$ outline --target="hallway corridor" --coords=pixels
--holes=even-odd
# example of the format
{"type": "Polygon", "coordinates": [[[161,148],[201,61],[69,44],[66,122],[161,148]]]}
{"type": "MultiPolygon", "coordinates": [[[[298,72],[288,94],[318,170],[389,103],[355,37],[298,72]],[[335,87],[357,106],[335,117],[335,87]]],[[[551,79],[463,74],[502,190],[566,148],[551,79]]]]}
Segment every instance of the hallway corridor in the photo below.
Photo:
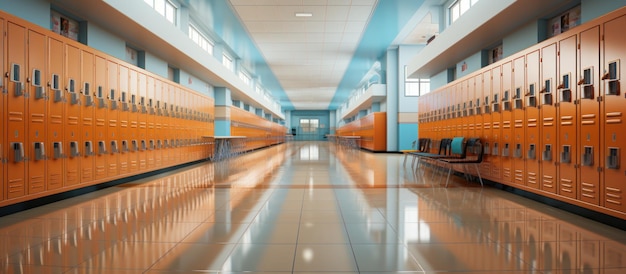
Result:
{"type": "Polygon", "coordinates": [[[252,152],[223,162],[206,162],[83,195],[0,218],[0,273],[317,273],[451,273],[626,273],[626,232],[505,192],[454,177],[448,188],[444,188],[445,179],[428,175],[418,180],[410,169],[402,166],[403,155],[397,154],[378,154],[338,147],[328,142],[292,142],[252,152]]]}

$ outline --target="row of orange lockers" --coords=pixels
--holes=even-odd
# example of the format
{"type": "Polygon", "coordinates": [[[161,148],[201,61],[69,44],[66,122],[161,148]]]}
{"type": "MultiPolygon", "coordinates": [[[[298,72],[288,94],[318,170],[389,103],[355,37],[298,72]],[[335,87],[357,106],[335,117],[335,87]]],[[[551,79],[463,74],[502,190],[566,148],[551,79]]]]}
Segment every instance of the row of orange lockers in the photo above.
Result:
{"type": "Polygon", "coordinates": [[[626,156],[622,151],[626,143],[618,141],[626,138],[623,117],[626,106],[626,99],[620,88],[620,80],[624,73],[624,64],[626,37],[621,33],[626,24],[626,8],[622,8],[545,41],[438,89],[419,98],[419,138],[438,139],[455,136],[480,137],[483,142],[486,156],[480,172],[488,179],[618,217],[626,219],[626,156]]]}
{"type": "Polygon", "coordinates": [[[285,126],[274,123],[250,112],[237,107],[230,107],[230,114],[231,124],[230,128],[232,136],[246,136],[245,147],[240,149],[245,151],[249,151],[273,145],[284,142],[287,129],[285,126]]]}
{"type": "Polygon", "coordinates": [[[196,160],[207,158],[210,144],[205,137],[213,134],[213,99],[195,92],[35,25],[2,13],[0,17],[0,31],[5,34],[2,38],[1,72],[4,77],[3,90],[6,94],[1,98],[2,115],[0,122],[3,166],[1,170],[0,206],[11,204],[51,194],[196,160]]]}
{"type": "Polygon", "coordinates": [[[386,112],[375,112],[351,122],[337,129],[335,134],[338,136],[360,136],[360,147],[372,151],[387,151],[386,134],[386,112]]]}

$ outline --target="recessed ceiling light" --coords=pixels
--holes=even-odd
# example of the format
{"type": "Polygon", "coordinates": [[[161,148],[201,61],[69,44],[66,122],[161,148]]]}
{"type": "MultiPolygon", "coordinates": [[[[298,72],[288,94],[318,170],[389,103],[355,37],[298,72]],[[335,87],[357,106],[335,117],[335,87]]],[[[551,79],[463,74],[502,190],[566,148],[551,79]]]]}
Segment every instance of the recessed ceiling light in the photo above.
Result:
{"type": "Polygon", "coordinates": [[[310,12],[296,12],[295,15],[297,17],[311,17],[314,15],[310,12]]]}

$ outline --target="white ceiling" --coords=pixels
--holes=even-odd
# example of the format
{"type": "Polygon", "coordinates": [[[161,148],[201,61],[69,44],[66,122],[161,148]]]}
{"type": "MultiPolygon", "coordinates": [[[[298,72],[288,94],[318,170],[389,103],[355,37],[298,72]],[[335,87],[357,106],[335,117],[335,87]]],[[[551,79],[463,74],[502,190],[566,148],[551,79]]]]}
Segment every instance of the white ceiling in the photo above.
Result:
{"type": "Polygon", "coordinates": [[[378,0],[229,0],[234,10],[250,34],[291,101],[295,109],[327,109],[361,39],[363,33],[378,0]],[[295,17],[296,12],[311,12],[313,17],[295,17]]]}

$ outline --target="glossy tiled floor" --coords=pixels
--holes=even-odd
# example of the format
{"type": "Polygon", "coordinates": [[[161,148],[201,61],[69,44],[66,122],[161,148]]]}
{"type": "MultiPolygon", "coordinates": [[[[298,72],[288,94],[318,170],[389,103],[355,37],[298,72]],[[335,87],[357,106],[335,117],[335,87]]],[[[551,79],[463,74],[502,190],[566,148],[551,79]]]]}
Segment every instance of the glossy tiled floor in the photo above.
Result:
{"type": "Polygon", "coordinates": [[[275,273],[439,273],[454,272],[477,273],[626,273],[626,232],[602,225],[511,194],[455,179],[447,189],[443,187],[440,178],[431,174],[418,178],[402,165],[402,156],[397,154],[375,154],[336,147],[325,142],[295,142],[247,154],[231,160],[215,163],[205,163],[66,200],[0,218],[0,273],[229,273],[252,272],[275,273]]]}

